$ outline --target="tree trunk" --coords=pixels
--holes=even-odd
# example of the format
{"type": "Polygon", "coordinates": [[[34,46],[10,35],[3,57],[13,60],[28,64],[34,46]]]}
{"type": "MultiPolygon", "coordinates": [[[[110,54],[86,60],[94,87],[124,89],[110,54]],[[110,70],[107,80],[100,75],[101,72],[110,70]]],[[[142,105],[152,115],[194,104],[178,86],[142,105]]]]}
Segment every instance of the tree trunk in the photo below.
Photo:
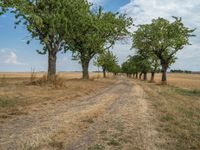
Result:
{"type": "Polygon", "coordinates": [[[166,64],[162,64],[162,84],[167,84],[167,65],[166,64]]]}
{"type": "Polygon", "coordinates": [[[89,61],[82,61],[82,77],[84,80],[88,80],[89,78],[89,70],[88,72],[89,65],[89,61]]]}
{"type": "Polygon", "coordinates": [[[58,54],[54,51],[53,50],[49,50],[48,57],[48,79],[49,79],[53,78],[56,74],[56,62],[57,58],[56,54],[58,54]]]}
{"type": "Polygon", "coordinates": [[[154,82],[155,72],[156,71],[152,71],[151,74],[151,82],[154,82]]]}
{"type": "Polygon", "coordinates": [[[103,68],[103,77],[106,78],[106,70],[107,69],[103,68]]]}
{"type": "Polygon", "coordinates": [[[145,80],[146,82],[147,78],[147,73],[145,71],[143,74],[143,80],[145,80]]]}
{"type": "Polygon", "coordinates": [[[138,73],[136,73],[136,79],[138,79],[138,73]]]}
{"type": "Polygon", "coordinates": [[[141,80],[142,77],[142,73],[139,74],[139,79],[141,80]]]}

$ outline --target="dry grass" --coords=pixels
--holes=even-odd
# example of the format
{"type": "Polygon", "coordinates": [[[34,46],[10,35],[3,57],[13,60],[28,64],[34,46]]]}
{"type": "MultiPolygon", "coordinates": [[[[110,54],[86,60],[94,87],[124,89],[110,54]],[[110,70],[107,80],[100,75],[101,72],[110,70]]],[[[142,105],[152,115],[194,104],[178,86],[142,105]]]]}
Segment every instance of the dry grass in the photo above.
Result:
{"type": "MultiPolygon", "coordinates": [[[[0,72],[0,78],[5,77],[9,79],[23,79],[30,78],[33,74],[37,76],[37,78],[39,78],[43,77],[46,73],[47,72],[36,72],[33,70],[30,72],[0,72]]],[[[82,76],[81,72],[59,72],[58,74],[62,77],[66,78],[67,79],[80,79],[82,76]]],[[[90,73],[90,78],[96,78],[100,77],[99,78],[103,77],[103,74],[101,73],[90,73]]],[[[111,74],[106,75],[109,77],[110,77],[113,75],[111,74]]]]}
{"type": "MultiPolygon", "coordinates": [[[[200,150],[200,90],[185,89],[172,86],[159,86],[155,84],[143,82],[138,82],[144,89],[147,94],[146,97],[152,103],[154,111],[155,111],[156,117],[155,123],[157,124],[157,130],[161,139],[163,139],[158,145],[158,149],[175,150],[200,150]]],[[[170,75],[171,79],[175,79],[175,78],[179,79],[179,77],[188,79],[186,84],[179,82],[181,81],[176,81],[173,83],[179,83],[179,86],[186,87],[184,86],[189,85],[193,88],[199,88],[194,82],[189,82],[194,76],[198,81],[198,75],[189,75],[186,77],[187,75],[179,75],[176,77],[174,74],[170,75]]]]}
{"type": "MultiPolygon", "coordinates": [[[[96,138],[96,142],[92,143],[89,148],[90,150],[97,149],[154,149],[146,147],[154,147],[154,141],[158,141],[157,144],[158,149],[176,150],[200,150],[200,94],[199,75],[177,74],[169,74],[169,86],[159,86],[158,84],[136,81],[127,81],[120,84],[116,84],[112,90],[106,90],[102,93],[98,94],[91,99],[86,96],[90,95],[94,95],[100,90],[112,84],[115,80],[98,78],[98,74],[91,74],[92,80],[87,81],[81,80],[81,73],[63,73],[59,74],[59,78],[65,86],[55,88],[46,84],[42,85],[28,85],[25,83],[30,82],[31,77],[31,73],[15,73],[13,74],[5,73],[0,75],[1,79],[0,86],[0,122],[9,123],[10,120],[19,119],[16,115],[30,116],[36,112],[37,116],[36,118],[45,122],[38,122],[38,129],[39,125],[50,126],[58,130],[47,144],[40,141],[32,148],[33,149],[42,143],[42,148],[50,149],[63,149],[72,143],[76,144],[85,144],[83,139],[87,138],[92,139],[96,138]],[[158,132],[159,140],[154,140],[154,127],[156,130],[156,137],[158,132]],[[42,114],[47,114],[47,121],[45,118],[42,114]],[[86,97],[86,102],[80,98],[86,97]],[[70,122],[63,122],[67,118],[70,122]],[[56,113],[58,118],[54,117],[56,113]]],[[[34,77],[34,81],[45,77],[43,73],[37,73],[37,77],[34,77]]],[[[19,129],[23,130],[23,120],[18,121],[19,129]]],[[[27,148],[26,144],[24,149],[31,149],[30,143],[27,148]]],[[[26,120],[30,126],[31,120],[26,120]]],[[[161,77],[158,74],[156,81],[161,77]]],[[[9,130],[17,130],[14,128],[9,128],[9,130]]],[[[42,132],[45,137],[47,134],[42,132]]],[[[40,131],[35,128],[34,131],[40,131]]]]}
{"type": "Polygon", "coordinates": [[[56,75],[50,79],[48,79],[48,76],[46,74],[42,76],[42,77],[38,79],[31,74],[31,78],[29,83],[27,84],[30,85],[44,86],[48,86],[56,89],[58,88],[62,88],[66,86],[65,82],[66,80],[65,78],[61,77],[59,76],[61,75],[56,75]]]}
{"type": "Polygon", "coordinates": [[[88,81],[84,81],[80,79],[81,75],[80,73],[63,73],[55,77],[55,80],[53,80],[53,86],[48,84],[44,84],[47,78],[43,73],[36,73],[31,73],[8,73],[0,74],[1,79],[0,86],[0,119],[3,118],[3,119],[11,117],[16,114],[26,114],[30,112],[35,105],[45,105],[49,103],[55,103],[61,101],[65,101],[88,95],[93,94],[107,86],[113,83],[113,80],[109,79],[96,79],[97,74],[91,74],[93,79],[88,81]],[[31,81],[36,84],[26,84],[31,81]]]}
{"type": "MultiPolygon", "coordinates": [[[[168,73],[168,84],[174,86],[182,88],[189,88],[196,89],[200,89],[200,74],[186,74],[182,73],[184,74],[178,73],[168,73]]],[[[160,83],[161,79],[161,74],[156,74],[155,79],[156,82],[159,83],[160,83]]],[[[150,80],[150,75],[149,78],[150,80]]]]}

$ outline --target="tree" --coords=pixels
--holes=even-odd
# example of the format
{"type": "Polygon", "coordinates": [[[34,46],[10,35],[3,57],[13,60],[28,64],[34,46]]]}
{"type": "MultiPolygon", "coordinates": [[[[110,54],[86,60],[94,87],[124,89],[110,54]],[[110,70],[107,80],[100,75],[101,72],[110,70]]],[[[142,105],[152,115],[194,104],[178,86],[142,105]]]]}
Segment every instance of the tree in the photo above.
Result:
{"type": "Polygon", "coordinates": [[[69,38],[65,40],[71,42],[68,42],[68,47],[73,53],[75,59],[79,60],[82,65],[83,75],[83,79],[89,79],[88,67],[91,60],[95,55],[103,53],[104,51],[109,49],[110,47],[114,45],[116,40],[118,40],[124,36],[126,36],[128,33],[127,27],[131,25],[131,21],[125,17],[125,15],[114,14],[110,12],[103,12],[101,8],[96,12],[94,11],[90,11],[86,17],[82,18],[82,25],[74,23],[73,25],[75,26],[74,30],[72,31],[70,35],[73,35],[69,38]]]}
{"type": "Polygon", "coordinates": [[[126,73],[127,75],[128,77],[129,75],[129,71],[130,73],[129,68],[129,62],[127,61],[123,63],[122,66],[122,73],[126,73]]]}
{"type": "MultiPolygon", "coordinates": [[[[117,57],[110,51],[104,51],[103,53],[99,55],[96,59],[96,63],[95,61],[96,66],[102,67],[103,73],[103,77],[106,78],[106,74],[107,70],[109,72],[115,71],[114,70],[115,69],[118,69],[114,67],[117,67],[117,57]]],[[[115,70],[116,71],[118,70],[115,70]]]]}
{"type": "MultiPolygon", "coordinates": [[[[31,39],[36,39],[40,41],[41,45],[43,45],[43,49],[36,51],[40,54],[48,54],[48,78],[54,77],[56,73],[56,67],[57,53],[62,50],[66,49],[67,41],[65,42],[66,36],[70,37],[69,31],[73,29],[73,22],[77,21],[81,18],[88,12],[89,6],[88,2],[84,0],[31,0],[33,1],[27,0],[6,0],[7,4],[14,8],[12,12],[15,13],[16,19],[17,19],[16,24],[23,23],[31,34],[31,39]]],[[[30,39],[29,41],[26,43],[30,43],[30,39]]]]}
{"type": "Polygon", "coordinates": [[[127,74],[128,77],[132,77],[131,76],[138,78],[138,73],[139,75],[139,79],[142,79],[142,74],[143,76],[143,80],[147,80],[147,74],[150,70],[151,65],[150,64],[149,60],[145,57],[141,55],[137,54],[138,55],[130,56],[129,56],[128,60],[122,64],[122,72],[127,74]]]}
{"type": "Polygon", "coordinates": [[[159,67],[160,66],[159,61],[156,55],[150,50],[152,47],[151,42],[148,41],[148,35],[151,29],[150,27],[152,27],[149,25],[140,25],[138,29],[134,33],[132,36],[133,36],[133,40],[132,49],[135,48],[137,49],[137,54],[142,56],[149,60],[149,62],[151,66],[151,82],[154,82],[154,79],[155,73],[159,67]]]}
{"type": "Polygon", "coordinates": [[[147,80],[147,74],[150,70],[151,66],[148,56],[142,55],[137,54],[137,56],[136,54],[133,58],[133,61],[135,61],[135,65],[137,66],[137,71],[141,72],[140,73],[140,80],[143,73],[143,80],[147,80]]]}
{"type": "Polygon", "coordinates": [[[168,20],[161,18],[156,19],[152,20],[152,23],[148,25],[141,25],[137,31],[133,34],[133,41],[135,41],[133,45],[133,47],[135,47],[151,55],[153,55],[159,59],[162,69],[162,81],[165,85],[167,81],[167,75],[166,73],[171,64],[175,62],[176,58],[175,56],[178,51],[184,48],[184,46],[189,45],[190,45],[189,41],[189,37],[192,36],[192,32],[194,32],[194,29],[190,29],[184,26],[184,25],[181,18],[173,17],[176,20],[173,22],[169,22],[168,20]]]}
{"type": "Polygon", "coordinates": [[[115,76],[119,73],[121,73],[121,68],[119,64],[115,63],[113,67],[111,68],[110,72],[112,72],[115,76]]]}
{"type": "Polygon", "coordinates": [[[158,58],[154,55],[153,54],[150,58],[151,70],[151,78],[150,82],[154,82],[155,74],[157,72],[160,70],[160,63],[158,58]]]}

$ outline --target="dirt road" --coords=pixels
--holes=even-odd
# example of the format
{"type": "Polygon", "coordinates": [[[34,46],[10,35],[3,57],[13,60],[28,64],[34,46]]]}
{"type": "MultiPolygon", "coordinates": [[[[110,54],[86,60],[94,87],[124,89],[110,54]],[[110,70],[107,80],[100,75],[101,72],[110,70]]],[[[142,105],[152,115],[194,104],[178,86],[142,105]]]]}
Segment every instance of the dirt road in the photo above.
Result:
{"type": "Polygon", "coordinates": [[[121,77],[116,83],[93,96],[84,97],[69,101],[62,101],[55,103],[49,103],[45,105],[35,106],[40,111],[35,111],[33,109],[31,114],[19,116],[13,119],[8,120],[0,124],[0,149],[10,150],[35,149],[54,150],[52,149],[81,150],[102,150],[100,149],[113,150],[117,149],[124,150],[152,150],[156,149],[155,143],[156,139],[156,133],[152,124],[153,116],[150,105],[145,98],[145,94],[142,88],[133,81],[121,77]]]}

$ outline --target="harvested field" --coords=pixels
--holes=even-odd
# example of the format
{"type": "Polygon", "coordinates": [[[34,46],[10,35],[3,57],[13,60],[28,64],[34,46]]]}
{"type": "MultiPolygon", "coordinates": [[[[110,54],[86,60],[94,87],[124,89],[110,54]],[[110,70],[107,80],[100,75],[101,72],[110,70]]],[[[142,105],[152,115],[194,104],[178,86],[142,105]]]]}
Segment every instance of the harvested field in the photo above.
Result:
{"type": "MultiPolygon", "coordinates": [[[[178,87],[185,88],[200,89],[200,74],[187,74],[181,73],[183,74],[179,73],[168,73],[168,84],[174,86],[178,87]]],[[[157,83],[160,83],[161,78],[161,74],[156,74],[155,79],[157,83]]]]}

